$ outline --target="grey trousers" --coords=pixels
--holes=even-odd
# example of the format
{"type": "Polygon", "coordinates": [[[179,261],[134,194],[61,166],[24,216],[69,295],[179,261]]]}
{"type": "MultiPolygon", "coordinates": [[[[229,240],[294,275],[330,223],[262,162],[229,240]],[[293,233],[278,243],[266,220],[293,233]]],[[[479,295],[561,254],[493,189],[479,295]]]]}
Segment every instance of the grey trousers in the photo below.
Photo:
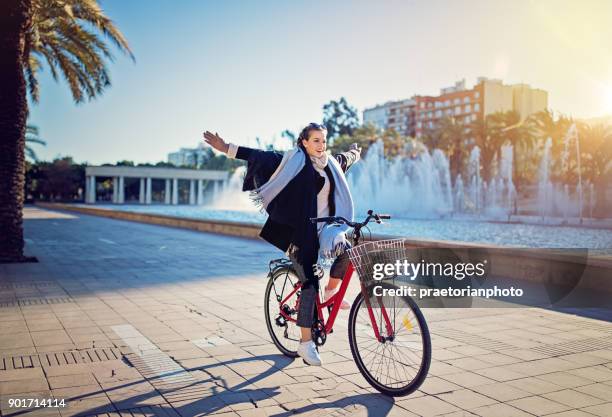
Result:
{"type": "MultiPolygon", "coordinates": [[[[297,319],[297,325],[301,327],[312,327],[316,318],[316,313],[315,308],[317,292],[314,285],[306,285],[306,287],[301,289],[301,293],[297,319]]],[[[348,254],[345,252],[336,258],[330,269],[330,276],[342,279],[348,267],[349,261],[348,254]]],[[[297,273],[301,283],[303,284],[307,282],[307,280],[303,265],[299,263],[294,255],[290,253],[289,256],[297,273]]]]}

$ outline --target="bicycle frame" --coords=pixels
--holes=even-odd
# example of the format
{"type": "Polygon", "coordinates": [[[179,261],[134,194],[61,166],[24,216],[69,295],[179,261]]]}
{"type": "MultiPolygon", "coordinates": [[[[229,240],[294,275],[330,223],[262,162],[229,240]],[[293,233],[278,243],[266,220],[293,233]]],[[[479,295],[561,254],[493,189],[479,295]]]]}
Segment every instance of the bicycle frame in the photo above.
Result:
{"type": "MultiPolygon", "coordinates": [[[[322,303],[319,292],[317,294],[316,305],[317,315],[320,321],[324,323],[325,331],[328,335],[333,330],[333,326],[354,271],[354,265],[350,262],[345,273],[339,290],[328,300],[322,303]],[[329,316],[327,321],[324,320],[323,310],[333,304],[333,306],[329,312],[329,316]]],[[[366,305],[376,340],[380,341],[384,341],[375,318],[373,310],[366,290],[361,282],[361,289],[366,305]]],[[[382,297],[376,297],[384,319],[388,337],[394,336],[393,331],[393,327],[382,301],[382,297]]],[[[302,284],[298,283],[290,293],[280,302],[280,306],[284,305],[295,293],[301,289],[302,284]]],[[[288,321],[297,322],[280,308],[280,314],[288,321]]]]}

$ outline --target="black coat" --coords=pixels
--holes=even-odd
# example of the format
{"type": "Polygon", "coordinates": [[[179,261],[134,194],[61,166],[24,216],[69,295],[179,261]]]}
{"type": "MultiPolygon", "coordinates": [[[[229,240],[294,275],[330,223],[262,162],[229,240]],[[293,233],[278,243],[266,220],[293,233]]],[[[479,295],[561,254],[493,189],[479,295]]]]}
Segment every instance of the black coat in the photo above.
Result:
{"type": "MultiPolygon", "coordinates": [[[[275,198],[267,207],[268,217],[260,233],[261,237],[284,252],[293,244],[300,249],[297,258],[306,266],[316,263],[318,248],[318,240],[316,234],[316,225],[312,224],[308,219],[317,215],[316,196],[323,186],[325,180],[312,166],[310,158],[306,157],[304,167],[275,198]]],[[[243,147],[238,147],[236,158],[246,160],[248,164],[243,186],[243,191],[252,191],[267,182],[282,160],[284,154],[274,151],[264,151],[243,147]]],[[[344,172],[358,159],[354,151],[334,155],[344,172]]],[[[334,191],[335,185],[331,170],[328,165],[325,170],[330,183],[330,190],[329,199],[330,215],[335,215],[334,191]]],[[[312,268],[307,267],[307,272],[312,268]]]]}

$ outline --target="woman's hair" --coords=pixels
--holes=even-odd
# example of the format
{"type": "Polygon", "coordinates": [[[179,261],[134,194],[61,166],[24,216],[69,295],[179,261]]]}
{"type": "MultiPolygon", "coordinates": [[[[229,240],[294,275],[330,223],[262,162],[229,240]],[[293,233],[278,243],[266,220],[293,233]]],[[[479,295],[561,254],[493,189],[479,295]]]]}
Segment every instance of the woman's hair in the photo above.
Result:
{"type": "Polygon", "coordinates": [[[301,132],[297,140],[297,145],[299,146],[301,145],[303,140],[308,140],[310,132],[314,130],[326,132],[328,131],[324,125],[312,122],[307,125],[301,132]]]}

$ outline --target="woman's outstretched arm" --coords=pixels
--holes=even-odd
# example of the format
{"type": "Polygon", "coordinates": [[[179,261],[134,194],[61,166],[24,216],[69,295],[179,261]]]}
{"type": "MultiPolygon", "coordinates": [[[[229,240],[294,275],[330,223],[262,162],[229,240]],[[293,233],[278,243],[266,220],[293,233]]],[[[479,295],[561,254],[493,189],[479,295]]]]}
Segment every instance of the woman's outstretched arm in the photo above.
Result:
{"type": "Polygon", "coordinates": [[[213,133],[209,131],[205,131],[203,134],[204,138],[204,141],[214,149],[224,153],[228,153],[229,149],[229,144],[224,141],[218,134],[217,132],[213,133]]]}
{"type": "Polygon", "coordinates": [[[274,159],[277,159],[279,155],[282,160],[282,154],[275,151],[264,151],[247,147],[235,145],[227,142],[223,139],[215,132],[214,134],[208,130],[203,133],[204,141],[214,149],[224,153],[230,158],[235,159],[239,159],[247,161],[255,157],[274,154],[274,159]]]}
{"type": "Polygon", "coordinates": [[[244,178],[243,191],[252,190],[267,182],[278,166],[283,158],[283,154],[273,151],[264,151],[236,145],[229,143],[224,140],[216,133],[214,134],[209,131],[204,131],[204,141],[214,149],[224,153],[230,158],[235,159],[239,159],[247,161],[247,171],[244,178]]]}
{"type": "Polygon", "coordinates": [[[344,172],[347,172],[350,167],[356,162],[360,159],[361,153],[361,149],[357,143],[353,143],[350,147],[348,152],[339,153],[334,155],[341,167],[344,172]]]}

